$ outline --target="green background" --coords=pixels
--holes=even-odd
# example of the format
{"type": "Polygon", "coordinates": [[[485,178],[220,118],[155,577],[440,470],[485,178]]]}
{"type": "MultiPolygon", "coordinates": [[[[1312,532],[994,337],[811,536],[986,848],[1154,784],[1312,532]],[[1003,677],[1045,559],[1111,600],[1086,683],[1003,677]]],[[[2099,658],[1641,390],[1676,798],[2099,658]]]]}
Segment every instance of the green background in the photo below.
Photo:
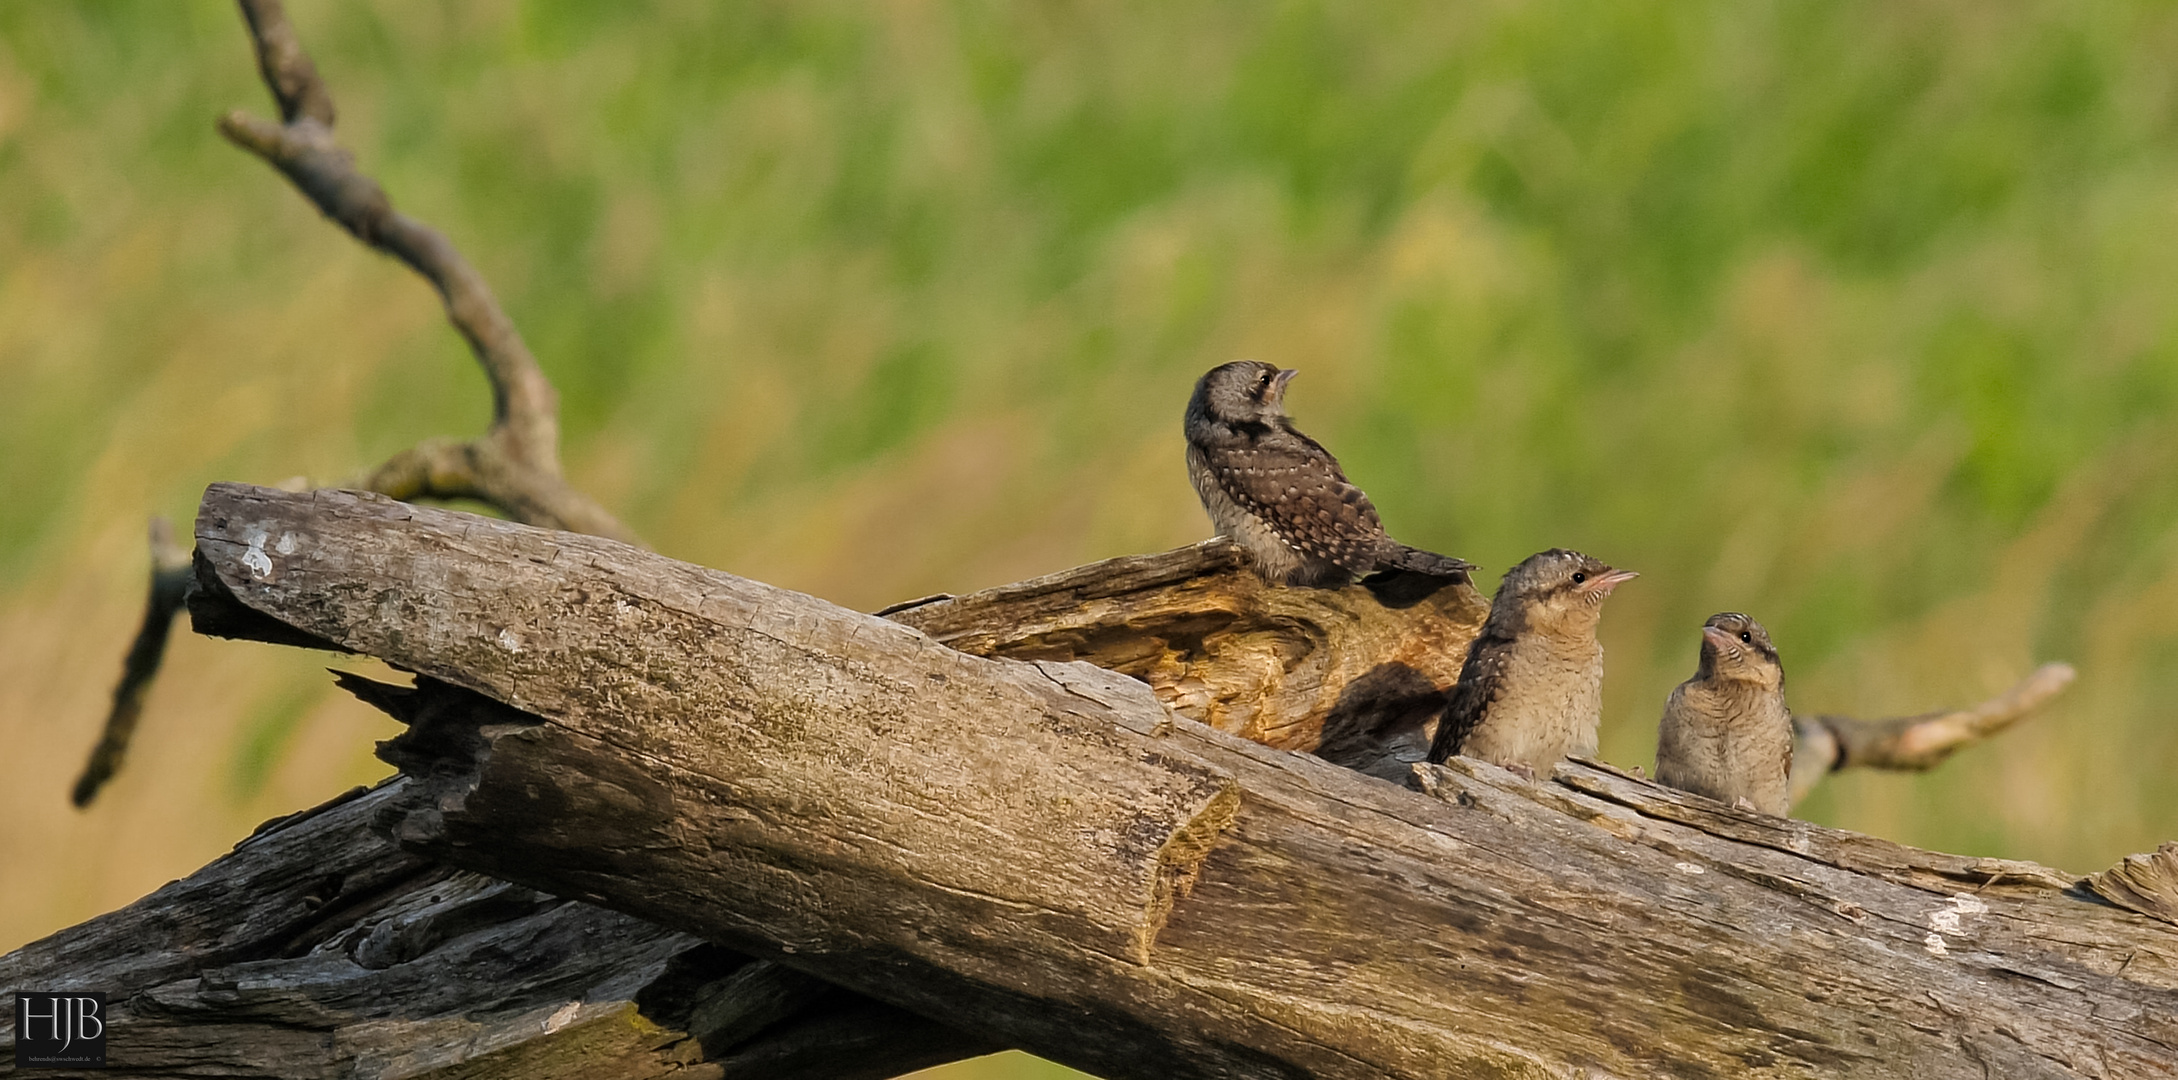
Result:
{"type": "MultiPolygon", "coordinates": [[[[1800,710],[1892,715],[1979,700],[2048,658],[2078,663],[2080,683],[2044,715],[1924,776],[1841,775],[1799,814],[1925,846],[2092,870],[2178,834],[2178,497],[2178,9],[2155,3],[796,4],[384,3],[298,4],[294,17],[340,103],[342,136],[403,208],[444,229],[486,273],[564,396],[568,472],[664,552],[867,608],[932,591],[963,591],[1207,534],[1181,466],[1180,409],[1196,374],[1238,356],[1300,368],[1290,407],[1372,495],[1396,536],[1500,570],[1540,547],[1574,546],[1641,573],[1608,610],[1605,758],[1646,765],[1662,697],[1692,670],[1701,619],[1738,608],[1770,627],[1800,710]]],[[[256,822],[382,774],[369,749],[389,726],[331,690],[319,656],[184,637],[152,700],[139,753],[99,807],[79,815],[64,804],[140,605],[144,516],[186,518],[208,481],[339,480],[424,437],[480,431],[489,393],[424,284],[327,225],[275,174],[214,135],[228,108],[270,112],[235,12],[222,3],[0,4],[0,743],[0,949],[121,904],[218,854],[256,822]]],[[[957,1076],[1056,1076],[1012,1056],[963,1066],[957,1076]]]]}

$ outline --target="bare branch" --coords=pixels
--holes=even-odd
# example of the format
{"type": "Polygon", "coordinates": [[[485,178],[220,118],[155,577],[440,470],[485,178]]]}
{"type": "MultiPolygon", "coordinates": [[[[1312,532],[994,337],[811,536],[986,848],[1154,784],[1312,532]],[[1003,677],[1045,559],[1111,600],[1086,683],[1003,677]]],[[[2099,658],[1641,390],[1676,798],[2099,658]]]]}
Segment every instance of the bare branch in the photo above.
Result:
{"type": "Polygon", "coordinates": [[[171,523],[157,516],[150,523],[151,568],[149,593],[143,621],[128,653],[101,736],[72,791],[72,801],[78,808],[86,807],[120,767],[142,712],[144,700],[160,666],[173,621],[184,605],[187,591],[194,579],[189,552],[175,543],[171,523]]]}
{"type": "Polygon", "coordinates": [[[278,102],[284,120],[290,123],[306,116],[329,128],[335,124],[334,104],[315,68],[293,31],[278,0],[240,0],[240,5],[256,42],[260,71],[278,102]]]}
{"type": "Polygon", "coordinates": [[[262,69],[288,123],[276,124],[233,111],[221,120],[220,130],[232,141],[276,166],[325,213],[366,244],[404,262],[432,283],[442,295],[451,321],[468,341],[491,381],[495,398],[493,433],[513,458],[549,476],[557,477],[557,394],[482,277],[441,233],[395,210],[378,182],[356,170],[353,155],[334,139],[332,100],[289,23],[279,0],[241,0],[262,69]]]}
{"type": "Polygon", "coordinates": [[[2058,662],[2041,665],[2008,691],[1973,707],[1904,717],[1870,720],[1828,715],[1795,716],[1799,741],[1793,766],[1794,796],[1796,800],[1829,772],[1852,766],[1904,771],[1929,770],[1962,748],[1997,734],[2027,717],[2070,685],[2077,675],[2072,665],[2058,662]]]}
{"type": "Polygon", "coordinates": [[[440,293],[450,319],[484,369],[494,393],[494,419],[484,438],[464,443],[436,439],[400,454],[369,475],[366,486],[397,497],[475,498],[527,523],[636,541],[632,533],[592,499],[563,483],[558,452],[558,395],[482,276],[442,233],[394,209],[380,184],[357,169],[353,154],[335,139],[333,100],[277,0],[239,0],[266,80],[286,121],[275,123],[236,111],[220,120],[225,137],[276,167],[325,214],[370,247],[397,258],[428,280],[440,293]]]}
{"type": "MultiPolygon", "coordinates": [[[[469,498],[485,503],[524,523],[641,543],[635,535],[600,504],[564,482],[558,452],[558,395],[481,275],[440,232],[393,209],[380,184],[357,169],[353,154],[334,137],[335,106],[329,92],[278,0],[239,0],[264,80],[279,105],[283,124],[232,111],[220,121],[220,131],[231,141],[275,166],[324,213],[365,244],[408,265],[437,288],[452,323],[483,367],[494,394],[494,418],[485,436],[471,440],[434,439],[402,452],[359,480],[360,486],[399,498],[469,498]]],[[[183,553],[180,569],[164,579],[155,572],[146,620],[131,651],[102,737],[73,793],[75,805],[86,807],[122,763],[149,686],[160,666],[172,616],[179,609],[187,559],[183,553]]]]}
{"type": "Polygon", "coordinates": [[[509,455],[501,443],[489,439],[473,440],[431,439],[394,456],[360,481],[359,486],[400,500],[471,498],[497,507],[516,520],[536,526],[601,536],[639,545],[634,534],[598,504],[555,477],[544,476],[509,455]]]}
{"type": "Polygon", "coordinates": [[[317,207],[362,242],[407,264],[439,290],[449,317],[484,369],[494,393],[494,419],[485,437],[463,445],[435,441],[405,452],[370,475],[368,486],[396,497],[468,497],[483,501],[526,523],[592,533],[634,542],[633,534],[593,500],[563,483],[558,452],[558,395],[483,278],[442,233],[394,209],[380,184],[357,169],[354,157],[333,135],[333,101],[277,0],[240,0],[262,71],[287,120],[279,124],[236,111],[221,119],[220,131],[231,141],[277,167],[317,207]]]}

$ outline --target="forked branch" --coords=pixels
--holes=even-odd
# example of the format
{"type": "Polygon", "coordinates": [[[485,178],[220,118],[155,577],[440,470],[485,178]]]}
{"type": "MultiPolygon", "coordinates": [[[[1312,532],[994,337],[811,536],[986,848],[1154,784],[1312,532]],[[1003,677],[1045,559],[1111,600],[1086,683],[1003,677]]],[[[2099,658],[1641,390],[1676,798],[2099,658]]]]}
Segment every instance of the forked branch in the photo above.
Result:
{"type": "MultiPolygon", "coordinates": [[[[406,450],[347,485],[405,500],[466,498],[480,501],[523,523],[640,543],[631,531],[596,502],[564,481],[558,453],[558,395],[482,276],[441,232],[394,209],[381,185],[357,169],[354,157],[333,135],[336,112],[332,97],[278,0],[239,0],[263,78],[280,109],[281,123],[233,111],[218,124],[225,137],[277,168],[325,214],[365,244],[410,266],[438,290],[449,316],[486,372],[494,397],[493,421],[484,436],[463,440],[434,438],[406,450]]],[[[87,806],[120,766],[163,655],[170,623],[182,604],[187,556],[182,552],[183,572],[155,573],[144,623],[129,656],[99,743],[72,793],[76,806],[87,806]]]]}
{"type": "MultiPolygon", "coordinates": [[[[447,461],[442,468],[408,472],[410,483],[445,481],[455,490],[444,492],[428,486],[417,494],[478,497],[514,514],[516,505],[550,501],[521,497],[527,488],[559,482],[557,394],[481,275],[440,232],[394,209],[380,184],[357,169],[353,154],[335,139],[332,97],[296,36],[279,0],[240,0],[261,68],[286,120],[276,123],[235,110],[220,120],[220,129],[227,138],[281,170],[319,209],[362,242],[405,263],[439,290],[450,318],[484,368],[494,392],[494,420],[484,440],[492,453],[516,468],[461,475],[462,461],[447,461]]],[[[530,523],[627,539],[625,529],[593,503],[580,520],[525,520],[530,523]]]]}

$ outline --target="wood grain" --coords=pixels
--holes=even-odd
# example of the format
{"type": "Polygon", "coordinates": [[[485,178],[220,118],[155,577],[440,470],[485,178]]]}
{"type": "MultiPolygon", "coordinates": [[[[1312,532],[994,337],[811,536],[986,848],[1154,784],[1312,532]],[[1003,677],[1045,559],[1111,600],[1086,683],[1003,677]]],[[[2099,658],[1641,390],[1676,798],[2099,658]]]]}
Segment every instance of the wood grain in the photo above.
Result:
{"type": "MultiPolygon", "coordinates": [[[[130,905],[0,957],[0,988],[107,992],[109,1070],[38,1070],[38,1076],[320,1078],[462,1077],[466,1080],[618,1080],[702,1076],[725,1080],[825,1080],[854,1076],[878,1078],[999,1048],[925,1019],[839,990],[804,974],[592,905],[555,898],[405,853],[369,825],[414,782],[400,779],[270,823],[213,864],[130,905]]],[[[12,1010],[0,1019],[0,1042],[12,1047],[12,1010]]]]}
{"type": "Polygon", "coordinates": [[[209,491],[197,524],[203,607],[238,606],[295,634],[378,655],[423,676],[395,759],[416,778],[384,818],[404,845],[434,858],[717,940],[899,1006],[1110,1076],[1758,1075],[2170,1076],[2178,1040],[2178,928],[2113,907],[2044,868],[1988,866],[1780,819],[1755,820],[1605,769],[1569,768],[1564,782],[1527,783],[1480,764],[1422,770],[1422,792],[1237,738],[1171,712],[1142,684],[1084,664],[968,657],[904,626],[618,544],[343,493],[292,494],[222,484],[209,491]]]}

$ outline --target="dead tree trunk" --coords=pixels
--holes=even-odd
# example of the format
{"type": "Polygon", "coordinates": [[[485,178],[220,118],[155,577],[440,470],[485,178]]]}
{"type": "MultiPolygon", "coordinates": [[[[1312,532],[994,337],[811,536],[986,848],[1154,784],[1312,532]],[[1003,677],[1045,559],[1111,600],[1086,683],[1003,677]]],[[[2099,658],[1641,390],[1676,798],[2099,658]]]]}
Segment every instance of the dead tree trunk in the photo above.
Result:
{"type": "Polygon", "coordinates": [[[1939,855],[1797,822],[1743,814],[1600,768],[1574,766],[1555,783],[1525,784],[1484,766],[1421,770],[1422,793],[1177,719],[1143,684],[1083,664],[977,659],[896,624],[614,543],[340,493],[292,494],[221,484],[209,493],[198,522],[199,628],[367,652],[419,673],[419,686],[370,692],[413,726],[387,753],[417,780],[387,798],[381,820],[406,847],[451,864],[603,905],[734,947],[981,1035],[1117,1077],[1551,1075],[2170,1075],[2178,1040],[2178,928],[2107,905],[2063,875],[2030,865],[1939,855]]]}

